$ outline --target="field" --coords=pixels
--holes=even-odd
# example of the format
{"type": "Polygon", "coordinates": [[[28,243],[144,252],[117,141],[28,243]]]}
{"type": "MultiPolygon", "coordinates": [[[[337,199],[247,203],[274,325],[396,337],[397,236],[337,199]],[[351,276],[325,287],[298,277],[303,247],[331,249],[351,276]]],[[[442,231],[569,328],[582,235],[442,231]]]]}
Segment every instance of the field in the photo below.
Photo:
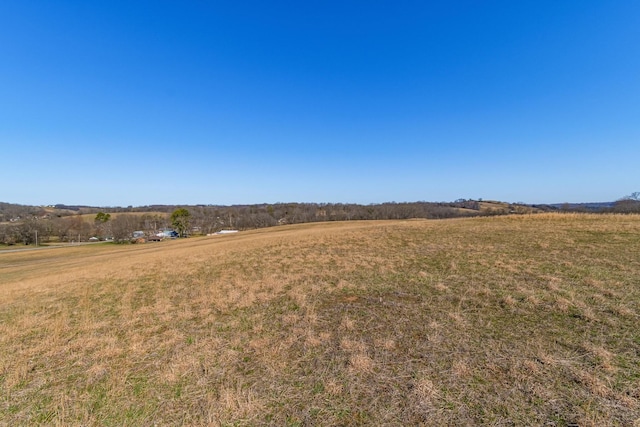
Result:
{"type": "Polygon", "coordinates": [[[286,226],[227,235],[130,246],[102,245],[0,254],[0,425],[325,425],[640,426],[640,216],[539,214],[531,215],[428,221],[341,222],[286,226]]]}

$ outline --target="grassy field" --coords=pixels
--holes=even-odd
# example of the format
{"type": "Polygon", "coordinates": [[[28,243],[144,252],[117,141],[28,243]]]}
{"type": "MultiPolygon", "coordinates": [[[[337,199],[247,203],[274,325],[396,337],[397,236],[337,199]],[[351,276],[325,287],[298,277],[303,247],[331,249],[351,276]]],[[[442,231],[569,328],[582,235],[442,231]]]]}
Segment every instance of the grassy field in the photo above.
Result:
{"type": "Polygon", "coordinates": [[[104,245],[0,254],[0,425],[325,425],[353,425],[640,426],[640,216],[538,214],[534,215],[431,221],[348,222],[287,226],[228,235],[130,246],[104,245]]]}

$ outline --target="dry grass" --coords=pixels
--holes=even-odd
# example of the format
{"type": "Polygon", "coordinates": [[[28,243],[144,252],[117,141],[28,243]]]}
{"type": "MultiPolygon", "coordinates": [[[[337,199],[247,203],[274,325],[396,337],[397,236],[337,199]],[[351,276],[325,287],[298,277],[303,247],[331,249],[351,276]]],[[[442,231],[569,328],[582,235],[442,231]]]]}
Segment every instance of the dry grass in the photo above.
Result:
{"type": "Polygon", "coordinates": [[[640,216],[541,215],[437,221],[356,222],[289,226],[230,235],[132,246],[101,245],[43,251],[0,254],[0,425],[46,424],[51,425],[470,425],[627,426],[640,423],[640,338],[637,328],[640,312],[640,216]]]}

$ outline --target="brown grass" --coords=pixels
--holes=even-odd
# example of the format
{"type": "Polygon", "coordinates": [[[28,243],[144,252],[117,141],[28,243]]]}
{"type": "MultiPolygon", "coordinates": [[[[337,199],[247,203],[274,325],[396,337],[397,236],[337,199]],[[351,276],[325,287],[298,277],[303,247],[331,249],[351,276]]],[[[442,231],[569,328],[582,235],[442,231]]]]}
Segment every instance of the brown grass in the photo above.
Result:
{"type": "Polygon", "coordinates": [[[288,226],[229,235],[131,246],[101,245],[29,252],[0,254],[0,425],[416,425],[535,425],[626,426],[640,423],[640,344],[637,328],[640,312],[640,216],[540,215],[437,221],[352,222],[288,226]]]}

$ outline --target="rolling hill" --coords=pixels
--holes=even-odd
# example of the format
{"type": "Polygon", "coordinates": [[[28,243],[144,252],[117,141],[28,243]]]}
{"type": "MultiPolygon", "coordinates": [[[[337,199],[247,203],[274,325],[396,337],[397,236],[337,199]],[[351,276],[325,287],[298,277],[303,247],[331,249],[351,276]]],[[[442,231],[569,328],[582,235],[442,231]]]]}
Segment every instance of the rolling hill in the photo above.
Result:
{"type": "Polygon", "coordinates": [[[628,426],[640,422],[640,341],[637,330],[640,313],[640,215],[538,214],[441,220],[371,221],[332,222],[275,227],[226,235],[163,242],[155,245],[104,245],[0,254],[0,425],[46,424],[51,425],[530,425],[628,426]]]}

